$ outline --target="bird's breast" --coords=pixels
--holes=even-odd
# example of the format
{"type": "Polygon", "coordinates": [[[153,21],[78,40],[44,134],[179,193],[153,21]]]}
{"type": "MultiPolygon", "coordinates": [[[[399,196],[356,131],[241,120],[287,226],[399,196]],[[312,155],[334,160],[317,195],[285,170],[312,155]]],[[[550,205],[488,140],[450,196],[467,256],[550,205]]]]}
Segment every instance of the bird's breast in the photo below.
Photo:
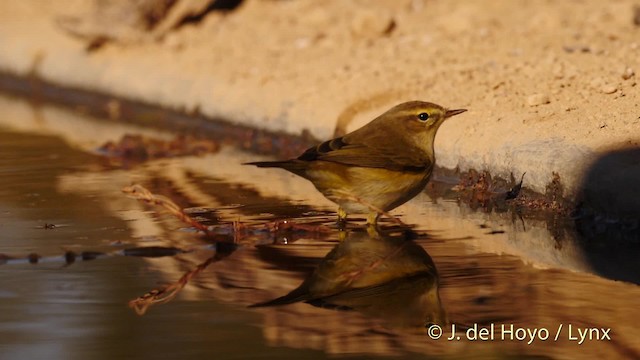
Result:
{"type": "Polygon", "coordinates": [[[367,208],[353,203],[353,198],[359,199],[380,209],[389,210],[411,199],[424,189],[431,173],[431,168],[427,167],[422,171],[399,171],[377,168],[350,166],[340,164],[318,161],[307,171],[307,176],[322,193],[333,201],[354,212],[362,212],[367,208]]]}

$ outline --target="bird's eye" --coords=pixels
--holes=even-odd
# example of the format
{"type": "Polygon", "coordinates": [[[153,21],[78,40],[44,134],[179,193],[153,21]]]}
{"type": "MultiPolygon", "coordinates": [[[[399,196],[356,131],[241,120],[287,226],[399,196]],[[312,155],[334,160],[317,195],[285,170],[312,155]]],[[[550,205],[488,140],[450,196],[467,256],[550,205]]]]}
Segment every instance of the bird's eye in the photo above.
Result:
{"type": "Polygon", "coordinates": [[[429,114],[425,112],[418,114],[418,118],[422,121],[425,121],[429,119],[429,114]]]}

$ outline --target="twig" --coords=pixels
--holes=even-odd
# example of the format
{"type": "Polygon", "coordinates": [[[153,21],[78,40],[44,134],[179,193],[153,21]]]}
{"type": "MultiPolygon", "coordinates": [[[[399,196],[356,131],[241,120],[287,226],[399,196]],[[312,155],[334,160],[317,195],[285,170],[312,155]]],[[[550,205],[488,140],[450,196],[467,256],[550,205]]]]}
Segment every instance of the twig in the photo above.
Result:
{"type": "Polygon", "coordinates": [[[523,183],[523,181],[524,177],[526,173],[525,171],[522,175],[520,182],[513,186],[510,190],[506,192],[505,196],[505,200],[511,200],[516,198],[519,194],[521,190],[523,183]]]}
{"type": "Polygon", "coordinates": [[[270,232],[274,233],[278,231],[287,230],[297,230],[315,233],[328,233],[332,231],[331,228],[324,225],[318,225],[300,224],[290,220],[278,220],[265,224],[265,226],[270,232]]]}
{"type": "MultiPolygon", "coordinates": [[[[183,211],[180,207],[167,197],[161,195],[157,195],[152,193],[141,185],[136,184],[122,189],[123,192],[130,195],[138,200],[144,201],[154,205],[158,205],[164,208],[170,213],[175,216],[180,220],[193,227],[203,232],[209,236],[214,235],[208,227],[198,222],[183,211]]],[[[324,233],[332,231],[328,227],[321,225],[317,226],[297,223],[289,220],[279,220],[263,225],[269,232],[273,233],[279,230],[298,230],[311,232],[324,233]]],[[[240,242],[246,228],[250,227],[238,221],[234,221],[230,224],[234,239],[234,243],[240,242]]]]}
{"type": "Polygon", "coordinates": [[[161,195],[157,195],[152,193],[141,185],[136,184],[126,187],[122,189],[123,192],[130,195],[139,200],[145,201],[152,204],[161,206],[182,221],[205,233],[207,235],[211,235],[208,227],[200,223],[185,213],[180,207],[167,197],[161,195]]]}

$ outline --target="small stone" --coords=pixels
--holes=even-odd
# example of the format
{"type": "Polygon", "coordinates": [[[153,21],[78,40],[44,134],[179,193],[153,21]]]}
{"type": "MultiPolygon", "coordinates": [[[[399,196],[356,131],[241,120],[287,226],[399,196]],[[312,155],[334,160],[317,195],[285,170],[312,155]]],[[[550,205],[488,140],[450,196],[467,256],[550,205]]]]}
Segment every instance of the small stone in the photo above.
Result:
{"type": "Polygon", "coordinates": [[[595,78],[593,78],[590,83],[590,86],[594,89],[599,89],[603,88],[606,84],[604,79],[599,77],[595,78]]]}
{"type": "Polygon", "coordinates": [[[572,53],[576,52],[587,53],[596,52],[594,48],[591,47],[593,46],[587,45],[583,45],[577,44],[579,45],[565,45],[563,46],[563,50],[568,53],[572,53]]]}
{"type": "Polygon", "coordinates": [[[614,85],[604,85],[601,89],[602,92],[606,94],[612,94],[616,92],[618,90],[616,86],[614,85]]]}
{"type": "Polygon", "coordinates": [[[311,44],[312,40],[308,37],[301,37],[303,38],[299,38],[294,41],[294,46],[298,49],[303,49],[308,48],[311,44]]]}
{"type": "Polygon", "coordinates": [[[561,79],[565,76],[564,71],[564,65],[561,63],[560,63],[553,66],[552,71],[553,76],[557,79],[561,79]]]}
{"type": "Polygon", "coordinates": [[[546,94],[536,93],[538,94],[534,94],[527,97],[527,104],[530,106],[536,106],[550,103],[550,99],[548,95],[546,94]]]}
{"type": "Polygon", "coordinates": [[[424,0],[412,0],[410,4],[410,10],[414,12],[420,12],[424,9],[425,3],[424,5],[424,0]]]}
{"type": "Polygon", "coordinates": [[[627,80],[634,76],[634,70],[629,67],[626,67],[621,76],[625,80],[627,80]]]}
{"type": "Polygon", "coordinates": [[[573,79],[577,77],[578,77],[579,73],[577,67],[570,65],[569,65],[565,67],[564,72],[564,76],[569,79],[573,79]]]}
{"type": "Polygon", "coordinates": [[[173,50],[180,50],[182,49],[184,45],[181,39],[174,33],[170,33],[164,37],[163,41],[163,45],[173,50]]]}
{"type": "Polygon", "coordinates": [[[396,26],[394,19],[390,15],[377,13],[370,11],[362,11],[356,13],[351,22],[351,31],[354,36],[362,38],[371,38],[390,34],[396,26]]]}

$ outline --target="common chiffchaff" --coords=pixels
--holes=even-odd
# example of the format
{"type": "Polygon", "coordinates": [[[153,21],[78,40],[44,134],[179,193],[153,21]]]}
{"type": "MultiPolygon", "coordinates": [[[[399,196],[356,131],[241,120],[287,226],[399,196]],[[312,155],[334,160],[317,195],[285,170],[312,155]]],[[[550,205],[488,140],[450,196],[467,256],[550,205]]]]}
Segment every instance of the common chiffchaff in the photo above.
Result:
{"type": "Polygon", "coordinates": [[[466,111],[466,109],[449,110],[433,103],[418,101],[411,101],[397,105],[362,127],[346,135],[329,140],[307,150],[295,160],[256,162],[247,163],[261,167],[271,167],[282,168],[311,181],[324,196],[339,205],[339,220],[344,221],[347,215],[353,213],[368,214],[367,223],[374,224],[380,214],[377,210],[390,211],[411,199],[423,190],[429,180],[435,163],[434,148],[434,141],[437,130],[446,119],[466,111]]]}

